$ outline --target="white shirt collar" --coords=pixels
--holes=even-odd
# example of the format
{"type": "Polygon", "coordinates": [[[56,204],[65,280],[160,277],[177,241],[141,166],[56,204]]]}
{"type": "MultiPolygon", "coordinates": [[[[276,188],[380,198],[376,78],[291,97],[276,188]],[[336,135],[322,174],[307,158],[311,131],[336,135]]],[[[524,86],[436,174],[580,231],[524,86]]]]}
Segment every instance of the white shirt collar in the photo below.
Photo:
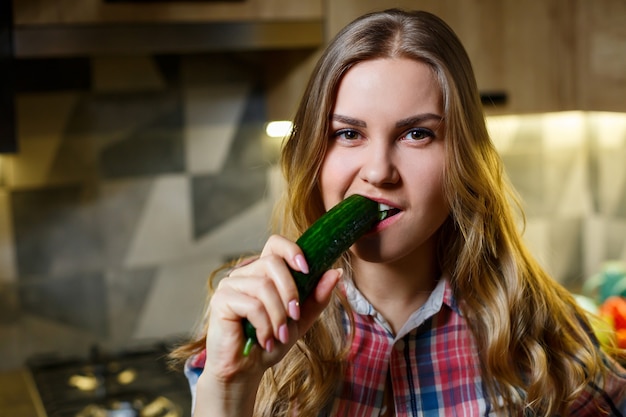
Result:
{"type": "MultiPolygon", "coordinates": [[[[423,324],[427,320],[440,311],[444,302],[444,297],[447,286],[447,276],[443,275],[439,280],[425,303],[414,312],[410,316],[406,323],[402,327],[395,336],[396,340],[400,339],[412,330],[423,324]]],[[[355,312],[361,315],[370,315],[391,334],[392,332],[391,327],[384,317],[378,312],[358,289],[350,277],[344,280],[344,286],[347,299],[350,305],[355,312]]]]}

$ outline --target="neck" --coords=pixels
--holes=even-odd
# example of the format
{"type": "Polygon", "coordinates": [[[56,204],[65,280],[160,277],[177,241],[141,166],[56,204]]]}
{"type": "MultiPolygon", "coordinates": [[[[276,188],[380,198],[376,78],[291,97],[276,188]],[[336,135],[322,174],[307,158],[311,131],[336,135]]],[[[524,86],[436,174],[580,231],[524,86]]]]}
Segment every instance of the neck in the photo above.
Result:
{"type": "Polygon", "coordinates": [[[355,285],[374,307],[388,322],[391,326],[393,331],[397,332],[404,324],[412,313],[424,304],[435,287],[441,274],[435,259],[431,254],[425,255],[420,253],[414,256],[406,257],[401,261],[389,263],[373,263],[359,259],[353,262],[354,278],[355,285]]]}

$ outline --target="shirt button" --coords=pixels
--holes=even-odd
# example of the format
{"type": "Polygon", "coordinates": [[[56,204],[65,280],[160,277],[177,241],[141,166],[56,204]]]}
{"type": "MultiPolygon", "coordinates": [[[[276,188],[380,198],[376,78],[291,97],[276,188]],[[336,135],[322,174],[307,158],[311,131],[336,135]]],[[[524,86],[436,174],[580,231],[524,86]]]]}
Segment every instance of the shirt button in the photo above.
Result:
{"type": "Polygon", "coordinates": [[[395,343],[394,348],[397,351],[403,351],[405,347],[405,343],[404,340],[400,340],[395,343]]]}

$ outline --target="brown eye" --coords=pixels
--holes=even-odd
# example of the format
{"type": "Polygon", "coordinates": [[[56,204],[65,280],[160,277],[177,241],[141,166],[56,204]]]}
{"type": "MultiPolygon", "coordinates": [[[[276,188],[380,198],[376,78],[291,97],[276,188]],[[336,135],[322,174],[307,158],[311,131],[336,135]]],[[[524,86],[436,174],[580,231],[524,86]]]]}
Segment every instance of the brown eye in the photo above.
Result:
{"type": "Polygon", "coordinates": [[[407,133],[403,138],[404,139],[416,141],[420,141],[429,138],[433,138],[434,136],[434,131],[433,133],[430,129],[422,128],[415,128],[417,129],[412,129],[409,131],[407,133]]]}
{"type": "Polygon", "coordinates": [[[354,140],[360,138],[360,137],[359,133],[353,130],[349,129],[343,129],[335,133],[335,137],[347,140],[354,140]]]}

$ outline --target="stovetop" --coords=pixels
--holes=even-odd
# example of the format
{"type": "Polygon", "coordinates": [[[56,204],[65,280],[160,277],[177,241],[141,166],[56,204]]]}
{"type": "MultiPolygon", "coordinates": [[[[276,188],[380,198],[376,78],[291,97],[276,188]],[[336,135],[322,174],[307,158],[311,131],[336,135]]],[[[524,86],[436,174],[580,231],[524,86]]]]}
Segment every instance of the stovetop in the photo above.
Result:
{"type": "Polygon", "coordinates": [[[102,354],[97,348],[93,348],[87,358],[62,359],[54,358],[38,358],[30,360],[28,364],[44,408],[48,417],[187,417],[191,415],[191,398],[187,381],[183,374],[169,369],[166,360],[167,346],[152,346],[148,348],[122,352],[110,355],[102,354]]]}

